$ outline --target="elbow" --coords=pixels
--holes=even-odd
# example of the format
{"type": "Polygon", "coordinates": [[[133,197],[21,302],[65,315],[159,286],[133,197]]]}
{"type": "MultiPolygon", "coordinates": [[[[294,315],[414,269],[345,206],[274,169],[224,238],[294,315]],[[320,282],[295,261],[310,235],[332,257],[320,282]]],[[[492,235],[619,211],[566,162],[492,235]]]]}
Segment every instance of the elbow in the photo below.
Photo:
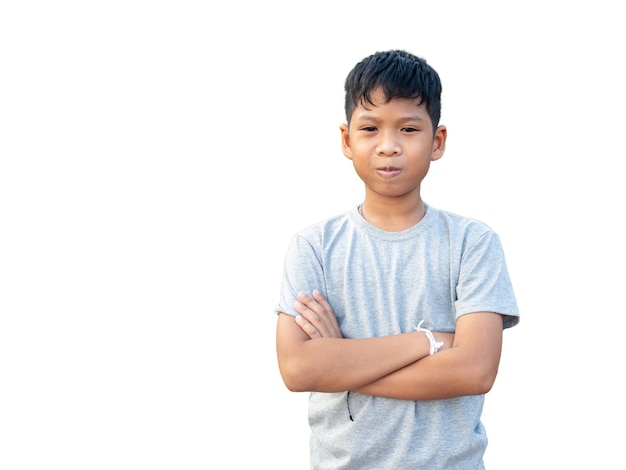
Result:
{"type": "Polygon", "coordinates": [[[304,392],[309,391],[307,388],[299,386],[296,382],[292,383],[285,382],[287,389],[291,392],[304,392]]]}
{"type": "Polygon", "coordinates": [[[297,376],[286,374],[281,374],[282,378],[285,385],[288,390],[292,392],[304,392],[309,390],[297,376]]]}
{"type": "Polygon", "coordinates": [[[479,355],[466,353],[458,364],[460,367],[456,369],[463,391],[463,395],[480,395],[488,393],[494,386],[498,371],[499,365],[499,357],[495,358],[485,355],[479,355]]]}
{"type": "Polygon", "coordinates": [[[470,385],[470,395],[476,395],[485,394],[489,392],[493,387],[497,374],[497,369],[488,368],[476,371],[472,376],[469,381],[470,385]]]}
{"type": "Polygon", "coordinates": [[[487,393],[492,389],[494,382],[490,382],[484,381],[483,382],[477,383],[475,386],[475,390],[473,394],[476,395],[486,394],[487,393]]]}
{"type": "Polygon", "coordinates": [[[288,390],[292,392],[304,392],[312,390],[311,384],[306,379],[311,376],[309,375],[296,360],[279,361],[279,369],[283,382],[288,390]]]}

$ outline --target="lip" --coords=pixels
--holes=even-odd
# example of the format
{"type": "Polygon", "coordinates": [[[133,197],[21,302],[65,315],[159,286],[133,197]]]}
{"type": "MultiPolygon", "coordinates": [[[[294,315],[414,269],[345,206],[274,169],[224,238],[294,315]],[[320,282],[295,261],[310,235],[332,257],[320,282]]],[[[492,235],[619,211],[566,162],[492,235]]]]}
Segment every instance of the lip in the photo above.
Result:
{"type": "Polygon", "coordinates": [[[377,168],[376,171],[381,177],[385,179],[389,179],[395,177],[400,174],[401,170],[399,168],[393,167],[380,167],[382,168],[377,168]]]}

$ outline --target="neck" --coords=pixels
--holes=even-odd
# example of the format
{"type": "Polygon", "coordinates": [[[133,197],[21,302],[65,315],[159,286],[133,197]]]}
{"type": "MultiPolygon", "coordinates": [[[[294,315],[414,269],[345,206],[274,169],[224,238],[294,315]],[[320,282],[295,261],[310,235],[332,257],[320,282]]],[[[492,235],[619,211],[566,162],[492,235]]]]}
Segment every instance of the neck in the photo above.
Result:
{"type": "Polygon", "coordinates": [[[376,204],[366,199],[359,208],[360,214],[371,224],[383,230],[392,232],[403,231],[413,226],[419,222],[424,218],[427,209],[425,204],[421,199],[415,203],[410,205],[402,205],[396,206],[392,204],[376,204]]]}

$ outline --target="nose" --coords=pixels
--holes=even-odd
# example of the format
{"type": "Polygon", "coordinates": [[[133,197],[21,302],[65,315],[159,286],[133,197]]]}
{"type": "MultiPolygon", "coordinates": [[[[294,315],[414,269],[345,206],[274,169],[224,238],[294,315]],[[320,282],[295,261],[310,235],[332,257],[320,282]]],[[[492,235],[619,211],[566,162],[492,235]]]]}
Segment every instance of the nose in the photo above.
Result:
{"type": "Polygon", "coordinates": [[[400,154],[401,148],[398,140],[393,132],[390,131],[386,132],[380,132],[380,139],[377,145],[376,150],[377,154],[383,156],[392,156],[400,154]]]}

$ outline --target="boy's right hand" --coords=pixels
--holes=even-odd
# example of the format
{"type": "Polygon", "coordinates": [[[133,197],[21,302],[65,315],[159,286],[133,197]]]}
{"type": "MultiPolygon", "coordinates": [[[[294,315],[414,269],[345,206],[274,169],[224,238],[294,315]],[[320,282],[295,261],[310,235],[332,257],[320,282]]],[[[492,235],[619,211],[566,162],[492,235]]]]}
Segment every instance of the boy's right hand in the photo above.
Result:
{"type": "Polygon", "coordinates": [[[311,339],[318,338],[343,338],[337,321],[331,306],[320,292],[316,289],[314,289],[311,296],[303,293],[299,293],[294,308],[298,314],[295,318],[296,323],[311,339]]]}

